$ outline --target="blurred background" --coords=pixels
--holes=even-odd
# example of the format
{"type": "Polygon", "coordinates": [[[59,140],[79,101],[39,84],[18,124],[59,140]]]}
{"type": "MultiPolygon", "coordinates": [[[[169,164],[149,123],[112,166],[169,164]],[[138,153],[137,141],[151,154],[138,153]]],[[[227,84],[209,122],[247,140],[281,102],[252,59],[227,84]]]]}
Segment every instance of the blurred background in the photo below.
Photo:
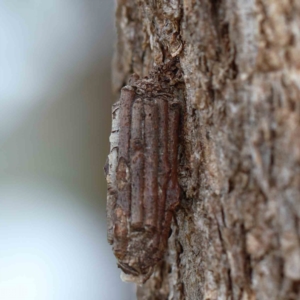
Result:
{"type": "Polygon", "coordinates": [[[0,300],[125,300],[134,299],[134,286],[121,282],[114,257],[106,240],[106,227],[105,212],[106,190],[103,168],[109,148],[108,141],[110,129],[112,97],[110,80],[113,45],[115,41],[114,22],[114,0],[0,0],[0,228],[0,300]]]}

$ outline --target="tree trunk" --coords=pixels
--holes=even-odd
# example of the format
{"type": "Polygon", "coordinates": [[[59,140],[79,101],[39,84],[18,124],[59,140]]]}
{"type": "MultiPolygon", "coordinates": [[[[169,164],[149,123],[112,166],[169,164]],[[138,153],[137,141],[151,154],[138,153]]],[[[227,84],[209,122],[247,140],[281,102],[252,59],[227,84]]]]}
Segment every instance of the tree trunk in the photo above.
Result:
{"type": "Polygon", "coordinates": [[[258,299],[300,299],[300,71],[300,2],[296,0],[178,0],[117,0],[116,19],[118,39],[113,66],[113,86],[116,96],[132,72],[145,77],[154,65],[158,65],[173,57],[179,57],[185,85],[185,105],[180,142],[180,168],[181,203],[174,215],[168,249],[165,259],[146,283],[137,288],[137,299],[211,299],[258,299]]]}

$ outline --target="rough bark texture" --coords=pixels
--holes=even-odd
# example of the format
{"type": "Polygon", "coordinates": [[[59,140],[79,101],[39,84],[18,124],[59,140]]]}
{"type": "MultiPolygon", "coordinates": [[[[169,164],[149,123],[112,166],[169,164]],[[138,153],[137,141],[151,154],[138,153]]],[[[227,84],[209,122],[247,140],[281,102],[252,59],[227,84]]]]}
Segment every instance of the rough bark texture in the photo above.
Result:
{"type": "Polygon", "coordinates": [[[155,64],[160,64],[172,57],[178,56],[185,81],[185,112],[180,140],[180,166],[181,204],[174,216],[168,251],[165,259],[145,285],[138,287],[137,294],[138,299],[252,299],[300,299],[300,89],[300,2],[296,0],[223,0],[117,0],[116,21],[118,36],[118,42],[115,54],[113,82],[116,97],[132,73],[146,76],[155,64]]]}

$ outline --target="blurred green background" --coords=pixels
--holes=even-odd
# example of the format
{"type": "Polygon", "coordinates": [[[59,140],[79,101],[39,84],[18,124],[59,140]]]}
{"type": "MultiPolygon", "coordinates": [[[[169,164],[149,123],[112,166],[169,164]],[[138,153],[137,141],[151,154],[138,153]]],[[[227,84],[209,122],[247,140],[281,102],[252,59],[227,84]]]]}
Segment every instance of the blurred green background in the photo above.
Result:
{"type": "Polygon", "coordinates": [[[106,199],[106,187],[103,168],[109,148],[108,141],[111,117],[111,106],[114,100],[111,94],[111,60],[115,38],[114,25],[114,1],[94,0],[0,0],[0,115],[0,300],[120,300],[135,299],[132,285],[121,282],[115,260],[106,239],[105,203],[106,199]]]}

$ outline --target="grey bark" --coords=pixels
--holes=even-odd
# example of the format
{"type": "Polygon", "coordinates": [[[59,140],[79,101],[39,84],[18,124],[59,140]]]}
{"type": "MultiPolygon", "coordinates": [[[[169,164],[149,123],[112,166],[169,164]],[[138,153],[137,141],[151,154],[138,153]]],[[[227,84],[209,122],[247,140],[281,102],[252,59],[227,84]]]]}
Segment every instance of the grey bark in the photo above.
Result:
{"type": "Polygon", "coordinates": [[[116,96],[131,74],[147,75],[155,63],[159,64],[178,55],[184,76],[186,104],[181,138],[180,183],[182,190],[181,204],[174,216],[167,256],[146,284],[137,288],[137,299],[244,299],[300,299],[300,80],[300,2],[296,0],[162,0],[153,1],[118,0],[116,10],[116,22],[118,38],[113,67],[113,86],[116,96]]]}

